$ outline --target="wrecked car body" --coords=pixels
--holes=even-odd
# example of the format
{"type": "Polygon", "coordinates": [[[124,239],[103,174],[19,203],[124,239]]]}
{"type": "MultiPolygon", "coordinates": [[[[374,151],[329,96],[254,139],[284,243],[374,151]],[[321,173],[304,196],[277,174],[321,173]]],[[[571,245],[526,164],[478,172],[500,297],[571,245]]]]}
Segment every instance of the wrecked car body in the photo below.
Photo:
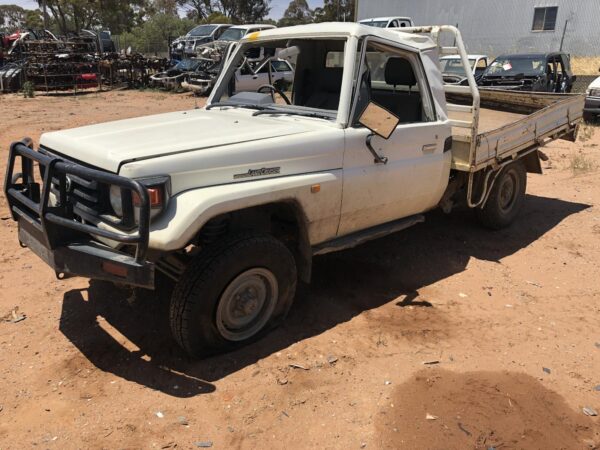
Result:
{"type": "MultiPolygon", "coordinates": [[[[449,55],[440,58],[440,65],[444,82],[446,84],[462,85],[464,86],[468,85],[467,75],[459,55],[449,55]]],[[[471,70],[476,81],[480,79],[488,65],[488,55],[468,55],[468,60],[471,70]]]]}
{"type": "MultiPolygon", "coordinates": [[[[267,57],[259,61],[250,61],[247,57],[243,62],[239,68],[235,71],[235,81],[238,91],[242,92],[256,92],[261,86],[268,85],[272,85],[285,92],[293,82],[294,76],[294,70],[290,63],[285,60],[271,57],[267,57]]],[[[197,95],[204,95],[209,93],[212,89],[217,80],[223,65],[219,63],[199,73],[190,74],[187,80],[182,82],[181,87],[186,90],[193,92],[197,95]]]]}
{"type": "Polygon", "coordinates": [[[189,58],[181,61],[171,68],[165,71],[157,73],[157,74],[150,76],[150,87],[161,87],[170,90],[174,90],[179,89],[184,81],[187,81],[190,75],[198,71],[201,67],[203,61],[196,59],[189,58]]]}
{"type": "Polygon", "coordinates": [[[553,53],[540,53],[509,55],[502,55],[496,58],[485,71],[478,82],[479,86],[484,87],[525,91],[563,93],[570,93],[576,77],[572,74],[569,55],[558,52],[553,53]]]}
{"type": "Polygon", "coordinates": [[[184,36],[178,38],[171,43],[171,57],[175,60],[181,60],[187,57],[195,56],[197,47],[204,45],[219,39],[224,32],[232,26],[229,24],[205,24],[203,25],[199,25],[192,29],[184,36]]]}

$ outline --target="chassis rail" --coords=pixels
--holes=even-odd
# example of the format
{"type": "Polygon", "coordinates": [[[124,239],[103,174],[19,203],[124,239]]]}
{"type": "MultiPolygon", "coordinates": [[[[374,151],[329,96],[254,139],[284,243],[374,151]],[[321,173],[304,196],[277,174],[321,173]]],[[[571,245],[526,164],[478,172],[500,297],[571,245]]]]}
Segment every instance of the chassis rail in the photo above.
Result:
{"type": "Polygon", "coordinates": [[[96,279],[101,279],[150,288],[154,288],[154,264],[146,261],[149,238],[150,208],[147,189],[137,181],[63,160],[59,157],[33,150],[31,141],[26,140],[11,144],[4,187],[5,193],[13,219],[19,223],[19,239],[22,245],[27,246],[53,268],[59,278],[68,275],[78,275],[96,279]],[[78,177],[107,186],[116,186],[120,188],[124,199],[130,199],[123,202],[124,218],[121,223],[130,225],[122,232],[115,229],[116,221],[100,215],[95,222],[87,221],[70,199],[71,177],[78,177]],[[136,247],[134,256],[121,252],[101,243],[92,237],[101,238],[136,247]],[[140,198],[139,215],[134,210],[131,199],[134,192],[140,198]],[[38,164],[42,183],[35,180],[34,169],[38,164]],[[22,172],[14,172],[20,158],[22,172]],[[51,190],[55,197],[51,202],[51,190]]]}

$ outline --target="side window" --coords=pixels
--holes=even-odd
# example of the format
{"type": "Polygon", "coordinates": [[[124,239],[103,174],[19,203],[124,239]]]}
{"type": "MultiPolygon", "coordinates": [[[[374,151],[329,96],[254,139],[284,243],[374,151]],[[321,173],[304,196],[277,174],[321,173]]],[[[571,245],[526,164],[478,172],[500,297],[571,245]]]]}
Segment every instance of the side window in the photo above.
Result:
{"type": "Polygon", "coordinates": [[[401,21],[400,26],[401,27],[408,27],[410,26],[409,22],[405,21],[401,21]]]}
{"type": "Polygon", "coordinates": [[[329,51],[326,55],[325,68],[343,68],[344,58],[344,52],[333,51],[329,51]]]}
{"type": "Polygon", "coordinates": [[[278,72],[283,72],[290,71],[292,70],[286,61],[277,60],[273,60],[271,63],[272,70],[278,72]]]}
{"type": "Polygon", "coordinates": [[[396,28],[399,27],[398,21],[397,20],[393,20],[395,21],[392,21],[391,26],[392,27],[396,28]]]}
{"type": "Polygon", "coordinates": [[[554,6],[550,7],[534,7],[534,15],[532,27],[532,31],[555,31],[558,11],[558,6],[554,6]]]}
{"type": "Polygon", "coordinates": [[[266,63],[262,65],[257,72],[258,73],[268,73],[269,70],[268,65],[266,63]]]}
{"type": "MultiPolygon", "coordinates": [[[[362,79],[362,85],[367,84],[369,99],[398,116],[401,124],[411,123],[428,122],[435,120],[434,110],[422,69],[417,55],[378,43],[370,42],[367,47],[366,52],[365,70],[362,79]]],[[[364,103],[364,86],[361,86],[361,94],[364,103]]],[[[359,110],[362,105],[358,105],[359,110]]]]}
{"type": "Polygon", "coordinates": [[[485,59],[481,59],[477,61],[476,69],[482,69],[482,70],[486,68],[487,66],[487,62],[485,59]]]}
{"type": "Polygon", "coordinates": [[[242,65],[240,69],[240,74],[243,75],[252,75],[253,73],[253,72],[246,60],[242,65]]]}

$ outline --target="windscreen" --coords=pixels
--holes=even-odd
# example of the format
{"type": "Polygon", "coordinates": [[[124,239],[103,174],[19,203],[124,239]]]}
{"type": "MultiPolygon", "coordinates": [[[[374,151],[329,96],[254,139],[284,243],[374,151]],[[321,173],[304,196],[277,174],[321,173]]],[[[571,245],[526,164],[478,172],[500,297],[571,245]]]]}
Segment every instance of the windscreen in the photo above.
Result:
{"type": "Polygon", "coordinates": [[[189,71],[195,71],[200,65],[201,61],[190,59],[185,59],[181,61],[174,67],[174,69],[186,72],[189,71]]]}
{"type": "Polygon", "coordinates": [[[199,37],[206,36],[210,36],[216,27],[215,25],[201,25],[196,27],[189,32],[189,36],[199,37]]]}
{"type": "MultiPolygon", "coordinates": [[[[465,77],[466,73],[463,65],[460,59],[443,59],[440,64],[442,73],[446,74],[457,75],[465,77]]],[[[475,63],[475,59],[469,59],[469,64],[472,70],[475,63]]]]}
{"type": "Polygon", "coordinates": [[[229,28],[228,30],[224,32],[222,36],[221,35],[220,40],[227,41],[238,41],[243,38],[246,32],[246,30],[245,29],[237,28],[229,28]]]}
{"type": "Polygon", "coordinates": [[[386,28],[388,23],[388,21],[386,20],[384,21],[371,21],[359,22],[364,25],[372,26],[380,28],[386,28]]]}
{"type": "Polygon", "coordinates": [[[525,76],[538,76],[544,74],[544,66],[545,62],[543,58],[536,57],[528,58],[521,57],[517,58],[513,57],[502,57],[497,59],[486,69],[485,76],[515,76],[522,73],[525,76]]]}
{"type": "Polygon", "coordinates": [[[223,79],[215,90],[215,96],[210,103],[259,102],[262,106],[266,102],[288,110],[294,110],[297,115],[299,108],[304,111],[308,109],[336,112],[339,106],[344,68],[342,64],[346,45],[346,39],[291,39],[263,42],[259,48],[256,43],[248,42],[237,50],[223,79]],[[331,64],[334,59],[341,64],[331,64]],[[268,61],[272,62],[270,71],[268,61]]]}

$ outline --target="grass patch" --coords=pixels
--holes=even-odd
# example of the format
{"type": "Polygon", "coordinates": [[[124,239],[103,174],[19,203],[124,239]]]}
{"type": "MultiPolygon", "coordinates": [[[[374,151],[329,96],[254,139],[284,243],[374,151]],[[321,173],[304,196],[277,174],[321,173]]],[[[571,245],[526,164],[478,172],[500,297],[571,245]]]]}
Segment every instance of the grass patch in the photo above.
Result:
{"type": "Polygon", "coordinates": [[[587,142],[593,138],[597,127],[594,125],[590,123],[582,123],[579,129],[578,136],[578,140],[583,143],[587,142]]]}
{"type": "Polygon", "coordinates": [[[570,163],[570,167],[574,174],[575,175],[592,172],[596,169],[596,165],[594,161],[590,158],[583,154],[579,153],[571,157],[570,163]]]}
{"type": "Polygon", "coordinates": [[[574,74],[581,75],[600,75],[599,71],[600,65],[600,57],[572,57],[571,62],[572,69],[574,74]]]}

